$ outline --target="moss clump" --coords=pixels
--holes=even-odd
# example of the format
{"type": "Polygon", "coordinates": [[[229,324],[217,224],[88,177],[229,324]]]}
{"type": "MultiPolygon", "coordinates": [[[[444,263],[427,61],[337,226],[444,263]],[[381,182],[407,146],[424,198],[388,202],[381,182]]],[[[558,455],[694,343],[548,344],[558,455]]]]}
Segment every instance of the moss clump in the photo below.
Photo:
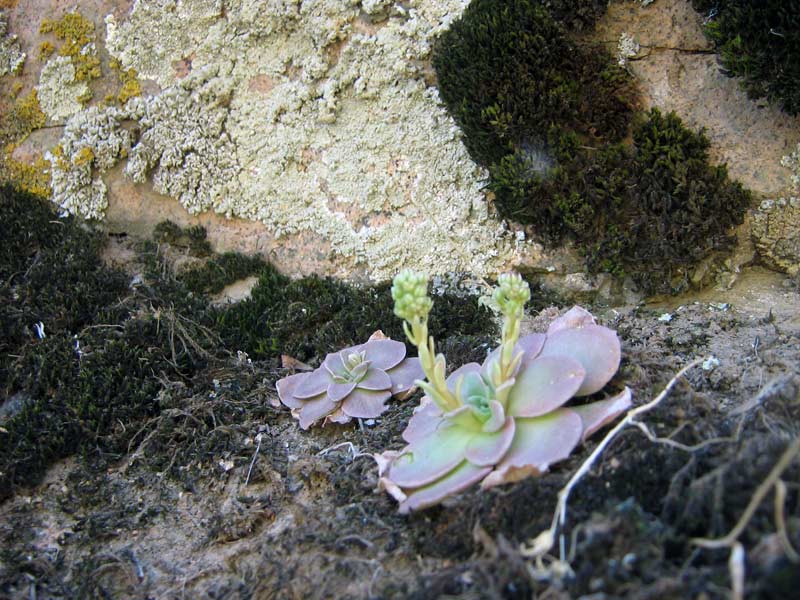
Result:
{"type": "Polygon", "coordinates": [[[569,237],[577,242],[590,270],[632,277],[645,292],[673,292],[685,289],[691,267],[713,251],[728,246],[731,226],[740,223],[750,197],[739,185],[728,182],[725,168],[709,166],[705,136],[687,130],[673,113],[665,116],[656,110],[637,117],[635,84],[604,50],[574,41],[574,29],[591,25],[602,11],[602,3],[585,1],[569,5],[586,18],[575,22],[564,3],[532,0],[474,0],[441,40],[433,55],[444,103],[462,128],[469,153],[490,171],[488,187],[496,193],[496,205],[502,216],[535,226],[545,241],[555,244],[569,237]]]}
{"type": "Polygon", "coordinates": [[[70,58],[75,70],[75,82],[88,82],[101,76],[100,60],[95,51],[89,48],[95,41],[95,28],[93,23],[75,11],[75,13],[66,13],[63,18],[57,21],[47,19],[43,20],[40,26],[40,33],[45,34],[50,33],[63,42],[58,50],[58,55],[70,58]]]}
{"type": "Polygon", "coordinates": [[[2,423],[0,450],[0,499],[9,495],[15,486],[35,482],[51,461],[78,452],[111,459],[124,453],[138,423],[158,413],[159,378],[174,379],[190,378],[222,346],[218,338],[203,323],[212,323],[203,306],[187,296],[185,289],[142,285],[131,291],[126,274],[106,267],[99,256],[106,237],[71,218],[58,219],[48,201],[4,187],[0,192],[0,235],[5,243],[0,250],[0,400],[12,403],[2,423]]]}
{"type": "MultiPolygon", "coordinates": [[[[588,141],[598,139],[616,141],[625,135],[632,113],[634,90],[630,78],[601,47],[579,45],[568,36],[568,29],[554,18],[543,2],[532,0],[474,0],[462,15],[440,39],[434,53],[433,63],[437,73],[442,98],[465,134],[465,142],[470,153],[477,162],[492,167],[516,151],[541,155],[539,169],[544,170],[552,156],[551,143],[557,143],[563,135],[574,132],[588,141]]],[[[597,2],[578,2],[579,7],[596,8],[597,2]]],[[[559,12],[567,12],[560,2],[559,12]]]]}
{"type": "Polygon", "coordinates": [[[728,75],[743,77],[742,85],[752,99],[764,97],[777,103],[790,115],[800,114],[800,0],[765,0],[759,3],[748,0],[691,0],[695,9],[707,15],[705,33],[716,44],[721,63],[728,75]]]}
{"type": "Polygon", "coordinates": [[[165,220],[155,226],[153,236],[154,241],[169,244],[172,246],[187,248],[192,256],[203,257],[210,255],[213,249],[207,239],[207,232],[205,228],[201,226],[191,226],[184,229],[171,221],[165,220]]]}
{"type": "MultiPolygon", "coordinates": [[[[378,329],[394,339],[405,340],[401,321],[394,316],[389,284],[360,287],[314,276],[292,281],[267,264],[248,299],[220,312],[218,316],[220,331],[231,349],[243,350],[254,357],[261,358],[287,354],[304,361],[323,358],[329,352],[362,342],[378,329]]],[[[454,335],[493,334],[496,328],[487,309],[479,306],[476,299],[447,295],[436,298],[429,328],[441,339],[454,335]]]]}
{"type": "Polygon", "coordinates": [[[220,292],[227,286],[235,282],[258,273],[265,268],[266,263],[260,257],[251,257],[232,252],[227,252],[220,255],[212,256],[201,266],[190,269],[180,274],[178,279],[191,291],[198,294],[215,294],[220,292]]]}

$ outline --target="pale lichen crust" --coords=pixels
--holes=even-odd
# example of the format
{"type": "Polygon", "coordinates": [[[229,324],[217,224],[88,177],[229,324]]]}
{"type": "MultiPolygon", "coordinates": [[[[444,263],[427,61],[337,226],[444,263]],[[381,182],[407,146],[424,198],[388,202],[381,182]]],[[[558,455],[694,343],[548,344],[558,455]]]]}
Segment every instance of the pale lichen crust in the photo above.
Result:
{"type": "Polygon", "coordinates": [[[37,87],[40,104],[43,111],[51,120],[60,121],[80,111],[83,107],[81,100],[91,93],[85,81],[75,81],[76,72],[71,59],[65,56],[55,56],[47,61],[42,69],[37,87]]]}
{"type": "Polygon", "coordinates": [[[8,33],[8,22],[4,11],[0,10],[0,76],[11,74],[18,74],[22,69],[26,56],[21,50],[17,36],[8,33]]]}
{"type": "MultiPolygon", "coordinates": [[[[155,190],[176,198],[192,213],[210,210],[229,216],[261,221],[277,236],[311,231],[334,250],[332,259],[362,266],[374,280],[388,280],[402,266],[410,265],[436,273],[467,271],[480,275],[496,273],[516,262],[529,247],[490,216],[482,188],[484,174],[467,155],[456,126],[446,112],[431,81],[429,61],[433,40],[462,12],[468,0],[389,1],[385,0],[235,0],[223,3],[218,0],[137,0],[126,19],[106,18],[106,47],[123,69],[135,69],[140,78],[157,81],[163,92],[150,98],[133,98],[121,109],[126,120],[136,121],[141,132],[132,142],[126,173],[138,182],[152,177],[155,190]]],[[[93,217],[103,216],[102,188],[84,174],[81,200],[61,204],[69,211],[93,217]]],[[[91,149],[100,141],[80,123],[85,111],[72,117],[73,131],[85,131],[91,149]]],[[[62,202],[66,196],[67,173],[53,174],[54,188],[62,202]]],[[[64,143],[62,166],[73,169],[74,163],[64,143]]],[[[121,128],[119,113],[109,112],[109,118],[121,128]]]]}

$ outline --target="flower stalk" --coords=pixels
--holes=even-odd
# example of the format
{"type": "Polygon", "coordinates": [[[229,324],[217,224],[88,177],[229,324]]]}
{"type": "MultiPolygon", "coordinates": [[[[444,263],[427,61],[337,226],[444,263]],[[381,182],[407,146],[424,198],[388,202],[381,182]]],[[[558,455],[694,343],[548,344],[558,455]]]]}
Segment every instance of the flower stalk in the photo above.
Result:
{"type": "Polygon", "coordinates": [[[417,347],[419,360],[427,381],[418,380],[414,383],[421,387],[426,394],[431,397],[443,412],[450,412],[460,407],[461,403],[447,386],[445,377],[446,369],[445,357],[441,354],[436,355],[433,337],[428,335],[428,316],[433,304],[427,292],[428,280],[425,275],[407,269],[402,271],[394,278],[391,293],[395,302],[394,313],[403,320],[404,332],[411,343],[417,347]]]}

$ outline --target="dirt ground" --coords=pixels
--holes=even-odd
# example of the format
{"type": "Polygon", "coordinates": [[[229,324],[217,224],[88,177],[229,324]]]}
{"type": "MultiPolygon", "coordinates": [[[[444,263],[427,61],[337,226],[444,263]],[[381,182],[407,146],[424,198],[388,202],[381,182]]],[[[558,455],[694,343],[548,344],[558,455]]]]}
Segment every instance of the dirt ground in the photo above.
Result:
{"type": "MultiPolygon", "coordinates": [[[[664,307],[643,307],[601,311],[603,322],[617,330],[623,341],[623,366],[610,386],[631,386],[637,406],[653,398],[680,368],[696,357],[714,357],[689,371],[657,408],[640,418],[656,436],[672,441],[651,441],[637,428],[625,429],[571,494],[565,527],[563,562],[556,546],[541,563],[525,557],[521,548],[550,525],[559,490],[602,439],[602,431],[549,474],[487,492],[472,489],[441,506],[408,516],[398,516],[393,499],[376,489],[377,471],[371,453],[400,446],[400,435],[420,395],[396,404],[377,422],[301,431],[286,409],[272,407],[275,381],[287,370],[237,357],[211,366],[191,384],[164,382],[160,400],[165,409],[135,434],[126,456],[111,468],[97,469],[90,457],[69,459],[52,467],[42,485],[22,491],[0,507],[0,596],[11,598],[627,598],[727,598],[730,594],[729,549],[698,549],[691,538],[724,536],[737,522],[759,486],[798,433],[800,410],[800,317],[795,310],[798,292],[795,282],[771,277],[778,285],[755,303],[700,301],[664,307]]],[[[800,464],[796,462],[779,475],[787,490],[781,510],[776,513],[771,490],[738,537],[746,552],[744,579],[748,598],[788,598],[800,582],[800,568],[790,560],[800,544],[800,464]]],[[[531,318],[530,327],[539,328],[557,313],[555,307],[531,318]]]]}

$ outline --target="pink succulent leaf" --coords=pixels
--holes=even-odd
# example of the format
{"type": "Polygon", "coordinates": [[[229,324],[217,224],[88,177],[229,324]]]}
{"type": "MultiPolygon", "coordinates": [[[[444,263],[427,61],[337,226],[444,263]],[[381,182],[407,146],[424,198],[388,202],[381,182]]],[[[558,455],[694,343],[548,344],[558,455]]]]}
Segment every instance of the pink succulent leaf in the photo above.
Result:
{"type": "Polygon", "coordinates": [[[328,398],[333,402],[337,404],[341,402],[356,388],[357,384],[355,383],[333,383],[333,382],[328,385],[327,392],[328,398]]]}
{"type": "Polygon", "coordinates": [[[390,390],[375,391],[356,388],[343,401],[341,405],[342,411],[349,416],[357,418],[375,418],[381,415],[386,409],[385,403],[391,396],[390,390]]]}
{"type": "Polygon", "coordinates": [[[282,378],[276,382],[276,387],[280,401],[286,406],[290,408],[298,408],[302,406],[302,402],[293,396],[294,391],[299,384],[310,374],[308,373],[300,373],[282,378]]]}
{"type": "Polygon", "coordinates": [[[325,419],[325,423],[331,422],[332,423],[345,424],[351,422],[352,418],[344,413],[341,409],[341,406],[333,412],[328,415],[325,419]]]}
{"type": "Polygon", "coordinates": [[[454,371],[447,377],[446,382],[447,386],[451,393],[455,393],[458,380],[463,376],[473,372],[479,373],[481,369],[481,365],[477,363],[467,363],[454,371]]]}
{"type": "Polygon", "coordinates": [[[618,370],[621,354],[620,342],[615,332],[605,327],[594,325],[587,325],[580,328],[569,328],[561,329],[548,337],[540,356],[557,357],[571,357],[580,362],[586,372],[584,380],[575,395],[580,396],[590,395],[602,389],[618,370]]]}
{"type": "Polygon", "coordinates": [[[499,462],[508,450],[512,443],[515,432],[515,422],[512,417],[508,417],[505,422],[504,426],[500,429],[492,433],[481,433],[472,438],[465,450],[465,457],[473,464],[477,466],[493,466],[499,462]]]}
{"type": "MultiPolygon", "coordinates": [[[[540,333],[526,334],[520,338],[515,346],[513,355],[516,356],[520,353],[524,353],[520,365],[530,362],[538,356],[544,346],[547,336],[540,333]]],[[[489,353],[482,366],[482,374],[487,380],[491,380],[491,363],[499,359],[501,347],[497,347],[489,353]]],[[[514,374],[518,373],[519,366],[514,374]]]]}
{"type": "Polygon", "coordinates": [[[399,505],[399,513],[404,514],[429,507],[437,504],[446,498],[464,490],[481,480],[491,471],[491,467],[477,467],[464,460],[463,463],[442,478],[426,486],[412,490],[404,490],[406,497],[399,505]]]}
{"type": "Polygon", "coordinates": [[[389,375],[382,370],[374,368],[370,368],[366,373],[363,379],[357,383],[357,388],[368,390],[387,390],[391,391],[392,385],[392,381],[389,375]]]}
{"type": "Polygon", "coordinates": [[[575,306],[563,315],[553,320],[548,328],[547,335],[551,335],[560,330],[565,329],[573,329],[596,324],[595,318],[590,312],[580,306],[575,306]]]}
{"type": "Polygon", "coordinates": [[[622,413],[628,410],[632,406],[631,397],[631,390],[626,387],[622,392],[608,399],[570,408],[580,416],[583,426],[583,440],[585,440],[600,428],[612,421],[622,413]]]}
{"type": "Polygon", "coordinates": [[[517,480],[532,474],[540,474],[548,470],[550,465],[566,458],[580,441],[583,433],[582,419],[572,410],[562,408],[540,417],[515,419],[516,433],[510,448],[491,474],[484,479],[481,485],[485,488],[517,480]]]}
{"type": "Polygon", "coordinates": [[[478,433],[482,431],[484,424],[475,415],[473,408],[468,405],[463,405],[443,415],[447,422],[456,425],[467,431],[478,433]]]}
{"type": "Polygon", "coordinates": [[[375,340],[369,341],[361,346],[361,350],[365,351],[365,359],[372,362],[372,366],[383,370],[387,370],[396,366],[405,358],[406,350],[405,345],[401,342],[388,339],[384,340],[375,340]]]}
{"type": "MultiPolygon", "coordinates": [[[[343,362],[345,350],[341,351],[343,352],[329,353],[323,362],[323,368],[329,372],[331,376],[338,376],[343,377],[347,375],[347,370],[343,362]]],[[[345,349],[347,350],[353,350],[352,349],[345,349]]]]}
{"type": "Polygon", "coordinates": [[[463,429],[447,421],[441,421],[439,427],[435,429],[427,436],[416,440],[407,446],[392,464],[387,475],[393,482],[403,488],[414,488],[429,484],[444,476],[464,460],[464,453],[468,443],[476,434],[463,429]]]}
{"type": "Polygon", "coordinates": [[[319,368],[309,373],[307,373],[305,379],[296,386],[293,392],[295,398],[303,400],[313,398],[325,392],[332,381],[331,377],[327,370],[323,368],[319,368]]]}
{"type": "Polygon", "coordinates": [[[421,401],[420,405],[416,408],[405,430],[403,431],[402,436],[406,442],[411,443],[426,437],[441,425],[442,417],[442,412],[433,400],[429,396],[424,396],[421,401]]]}
{"type": "Polygon", "coordinates": [[[391,390],[394,395],[402,393],[414,387],[416,380],[423,380],[425,377],[419,358],[413,357],[405,360],[385,373],[391,378],[391,390]]]}
{"type": "Polygon", "coordinates": [[[366,360],[357,365],[350,370],[350,379],[355,381],[361,379],[367,372],[370,368],[371,364],[370,362],[366,360]]]}
{"type": "Polygon", "coordinates": [[[302,405],[296,415],[299,420],[300,428],[307,429],[316,422],[334,412],[339,405],[331,400],[326,393],[318,398],[306,401],[302,405]]]}
{"type": "Polygon", "coordinates": [[[546,357],[540,356],[522,368],[517,376],[515,385],[509,395],[509,414],[518,417],[537,417],[555,410],[569,400],[579,389],[585,377],[585,370],[579,362],[566,356],[546,357]]]}
{"type": "Polygon", "coordinates": [[[507,419],[505,410],[500,402],[496,400],[489,401],[490,418],[482,424],[482,431],[486,433],[494,433],[501,429],[506,423],[507,419]]]}
{"type": "Polygon", "coordinates": [[[521,336],[515,347],[515,354],[520,351],[525,352],[522,361],[523,364],[531,361],[537,357],[541,351],[545,343],[547,335],[539,333],[537,333],[521,336]]]}

